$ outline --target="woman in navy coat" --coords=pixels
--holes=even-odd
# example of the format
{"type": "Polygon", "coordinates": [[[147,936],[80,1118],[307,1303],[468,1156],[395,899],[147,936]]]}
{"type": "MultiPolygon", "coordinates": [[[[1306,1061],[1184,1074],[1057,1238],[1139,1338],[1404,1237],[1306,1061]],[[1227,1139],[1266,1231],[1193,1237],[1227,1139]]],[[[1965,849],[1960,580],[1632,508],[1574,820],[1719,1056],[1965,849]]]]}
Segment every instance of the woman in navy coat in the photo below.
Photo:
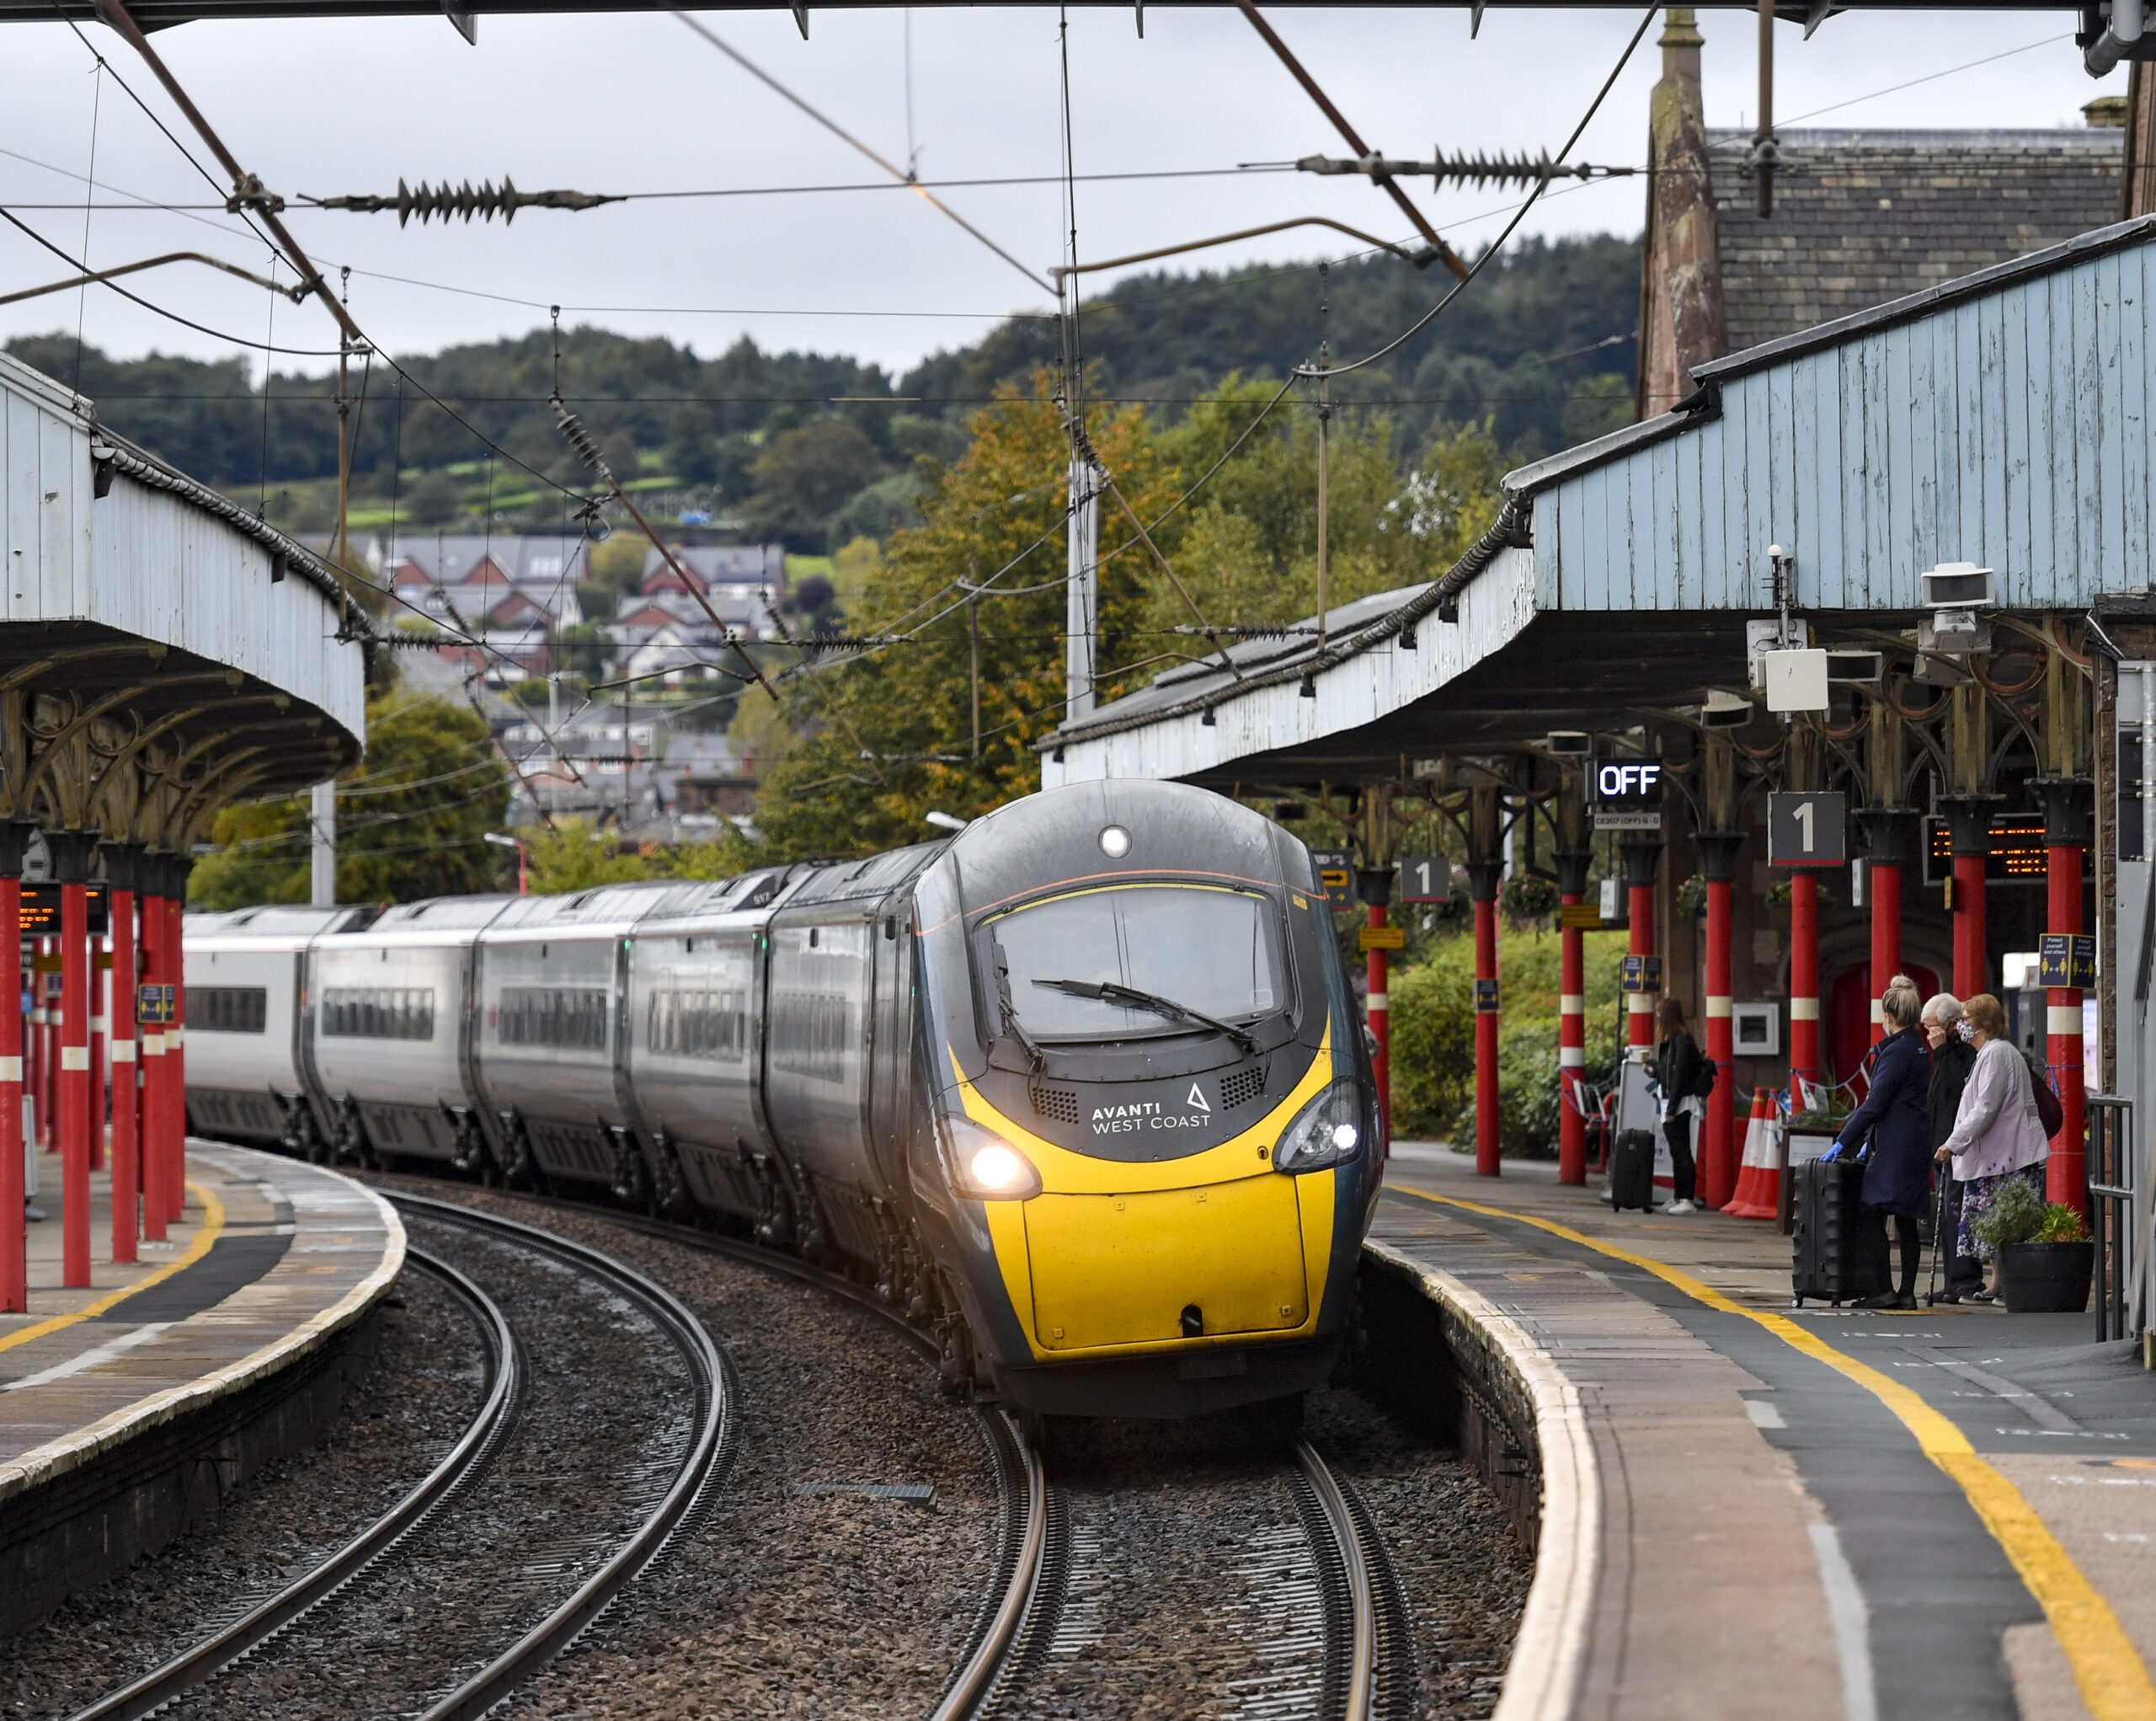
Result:
{"type": "Polygon", "coordinates": [[[1914,1282],[1922,1250],[1918,1221],[1930,1206],[1931,1151],[1928,1102],[1931,1056],[1919,1027],[1921,1007],[1918,991],[1909,977],[1896,975],[1881,999],[1889,1033],[1875,1050],[1870,1093],[1848,1120],[1829,1154],[1854,1153],[1870,1141],[1860,1196],[1873,1224],[1892,1214],[1899,1243],[1899,1287],[1865,1299],[1862,1307],[1914,1310],[1914,1282]]]}

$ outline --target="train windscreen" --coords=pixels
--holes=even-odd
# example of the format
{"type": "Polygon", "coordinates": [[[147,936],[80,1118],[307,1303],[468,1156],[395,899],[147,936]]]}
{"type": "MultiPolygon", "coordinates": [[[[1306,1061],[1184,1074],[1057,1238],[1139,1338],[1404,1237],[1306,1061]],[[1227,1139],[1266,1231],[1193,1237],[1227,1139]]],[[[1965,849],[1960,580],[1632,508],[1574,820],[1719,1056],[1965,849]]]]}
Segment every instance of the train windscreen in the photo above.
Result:
{"type": "Polygon", "coordinates": [[[1194,1031],[1209,1019],[1240,1025],[1284,1007],[1277,911],[1266,897],[1253,892],[1214,886],[1134,885],[1078,891],[1030,904],[995,918],[990,927],[991,987],[1006,987],[1011,1008],[1022,1029],[1036,1040],[1122,1039],[1194,1031]]]}

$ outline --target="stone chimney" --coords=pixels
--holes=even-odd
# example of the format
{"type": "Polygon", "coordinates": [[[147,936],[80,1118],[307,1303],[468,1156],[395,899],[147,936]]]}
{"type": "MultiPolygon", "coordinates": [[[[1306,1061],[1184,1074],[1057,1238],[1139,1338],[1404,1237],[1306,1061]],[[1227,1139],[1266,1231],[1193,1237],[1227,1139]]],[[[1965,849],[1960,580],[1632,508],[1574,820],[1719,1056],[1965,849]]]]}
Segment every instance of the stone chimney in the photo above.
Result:
{"type": "Polygon", "coordinates": [[[1652,94],[1648,159],[1656,171],[1649,177],[1642,248],[1641,323],[1635,409],[1641,420],[1664,412],[1694,390],[1689,370],[1727,351],[1716,217],[1710,175],[1700,79],[1701,36],[1691,7],[1671,7],[1662,38],[1662,75],[1652,94]]]}
{"type": "Polygon", "coordinates": [[[2156,75],[2152,75],[2152,61],[2132,61],[2125,102],[2120,214],[2121,221],[2156,211],[2156,169],[2151,166],[2152,150],[2156,148],[2156,75]]]}

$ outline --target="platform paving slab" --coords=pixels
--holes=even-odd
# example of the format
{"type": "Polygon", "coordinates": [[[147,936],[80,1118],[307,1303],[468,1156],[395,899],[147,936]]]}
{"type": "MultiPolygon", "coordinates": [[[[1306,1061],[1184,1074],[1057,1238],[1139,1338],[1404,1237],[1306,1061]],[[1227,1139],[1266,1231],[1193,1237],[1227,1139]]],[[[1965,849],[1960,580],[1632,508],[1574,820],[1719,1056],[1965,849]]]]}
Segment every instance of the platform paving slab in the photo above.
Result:
{"type": "Polygon", "coordinates": [[[197,1517],[262,1462],[310,1440],[340,1401],[352,1369],[342,1352],[354,1344],[403,1267],[405,1235],[393,1210],[378,1195],[335,1173],[251,1149],[189,1141],[185,1216],[163,1248],[147,1244],[137,1264],[109,1260],[109,1177],[93,1177],[93,1286],[62,1288],[56,1200],[40,1201],[54,1216],[29,1227],[29,1312],[0,1317],[0,1631],[45,1610],[59,1598],[149,1549],[197,1517]],[[113,1560],[91,1558],[109,1543],[113,1560]]]}
{"type": "Polygon", "coordinates": [[[1790,1306],[1789,1243],[1769,1224],[1723,1216],[1614,1214],[1588,1189],[1560,1186],[1550,1165],[1508,1162],[1496,1179],[1438,1145],[1400,1144],[1373,1232],[1434,1268],[1470,1275],[1538,1337],[1589,1406],[1606,1503],[1593,1654],[1575,1714],[1767,1714],[1796,1690],[1789,1713],[1849,1716],[2105,1717],[2156,1710],[2147,1667],[2156,1660],[2156,1384],[2128,1344],[2093,1344],[2089,1316],[2018,1317],[1976,1304],[1897,1315],[1790,1306]],[[2070,1656],[2036,1592],[2058,1602],[2079,1582],[2111,1626],[2073,1611],[2070,1656]],[[1968,1489],[1927,1454],[1959,1437],[1977,1460],[1968,1489]],[[1673,1644],[1689,1682],[1663,1692],[1651,1669],[1673,1644]],[[1978,1506],[1996,1516],[2019,1500],[2036,1522],[1995,1535],[1978,1506]],[[1762,1456],[1778,1465],[1787,1500],[1757,1483],[1762,1456]],[[1811,1568],[1792,1558],[1791,1515],[1810,1545],[1811,1568]],[[1836,1670],[1824,1701],[1817,1681],[1822,1653],[1836,1670]]]}

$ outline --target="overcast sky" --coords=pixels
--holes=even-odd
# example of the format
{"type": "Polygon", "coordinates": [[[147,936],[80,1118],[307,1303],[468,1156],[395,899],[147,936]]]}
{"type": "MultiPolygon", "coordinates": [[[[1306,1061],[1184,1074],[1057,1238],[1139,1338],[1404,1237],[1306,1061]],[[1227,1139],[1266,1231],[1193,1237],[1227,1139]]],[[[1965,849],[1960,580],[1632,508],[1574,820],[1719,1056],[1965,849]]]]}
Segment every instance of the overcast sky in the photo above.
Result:
{"type": "MultiPolygon", "coordinates": [[[[475,49],[441,19],[186,25],[154,40],[243,163],[287,197],[394,190],[397,182],[512,177],[520,188],[624,193],[857,184],[879,177],[870,164],[666,13],[483,19],[475,49]]],[[[904,189],[627,202],[581,214],[527,210],[513,223],[398,227],[394,216],[294,210],[290,225],[323,266],[350,265],[352,310],[375,339],[402,354],[529,330],[558,302],[565,320],[675,338],[710,355],[746,332],[764,346],[854,352],[897,370],[1049,295],[904,189]]],[[[924,8],[902,12],[815,11],[804,43],[788,13],[702,13],[702,22],[868,144],[930,180],[1061,172],[1058,19],[1053,8],[924,8]]],[[[1556,149],[1613,66],[1638,16],[1613,12],[1492,11],[1472,42],[1465,10],[1280,8],[1267,15],[1368,141],[1390,154],[1556,149]]],[[[1150,5],[1140,40],[1129,9],[1074,13],[1069,39],[1075,163],[1080,174],[1233,168],[1345,147],[1237,13],[1150,5]]],[[[1778,32],[1780,122],[1992,55],[2009,56],[1820,116],[1836,126],[2079,127],[2082,103],[2124,88],[2124,69],[2099,84],[2081,72],[2068,12],[1844,14],[1806,43],[1790,25],[1778,32]]],[[[139,61],[102,26],[13,25],[0,76],[0,199],[71,257],[83,254],[83,182],[94,148],[98,201],[216,202],[209,186],[92,57],[97,49],[205,163],[208,159],[139,61]]],[[[1402,217],[1367,183],[1283,173],[1078,185],[1080,254],[1107,257],[1319,213],[1390,238],[1404,235],[1402,217]]],[[[271,336],[269,294],[191,264],[131,278],[141,295],[218,333],[199,334],[94,289],[80,311],[84,338],[111,352],[227,355],[271,336]]],[[[88,214],[88,254],[97,267],[186,248],[265,271],[264,246],[224,214],[99,207],[88,214]]],[[[1024,264],[1045,270],[1063,245],[1059,184],[949,190],[947,200],[1024,264]]],[[[1752,13],[1711,10],[1701,19],[1709,123],[1732,126],[1754,116],[1756,24],[1752,13]]],[[[1575,152],[1575,159],[1629,165],[1641,159],[1657,21],[1575,152]]],[[[1531,216],[1528,232],[1636,233],[1643,202],[1637,180],[1561,191],[1531,216]]],[[[1515,193],[1428,190],[1419,200],[1460,249],[1493,237],[1515,193]]],[[[1220,249],[1185,266],[1344,254],[1353,243],[1306,230],[1220,249]]],[[[69,267],[11,228],[0,235],[0,291],[64,277],[69,267]]],[[[77,293],[0,307],[0,336],[77,327],[77,293]]],[[[277,305],[276,345],[334,348],[334,325],[319,308],[277,305]]],[[[321,359],[286,356],[278,368],[322,369],[321,359]]]]}

